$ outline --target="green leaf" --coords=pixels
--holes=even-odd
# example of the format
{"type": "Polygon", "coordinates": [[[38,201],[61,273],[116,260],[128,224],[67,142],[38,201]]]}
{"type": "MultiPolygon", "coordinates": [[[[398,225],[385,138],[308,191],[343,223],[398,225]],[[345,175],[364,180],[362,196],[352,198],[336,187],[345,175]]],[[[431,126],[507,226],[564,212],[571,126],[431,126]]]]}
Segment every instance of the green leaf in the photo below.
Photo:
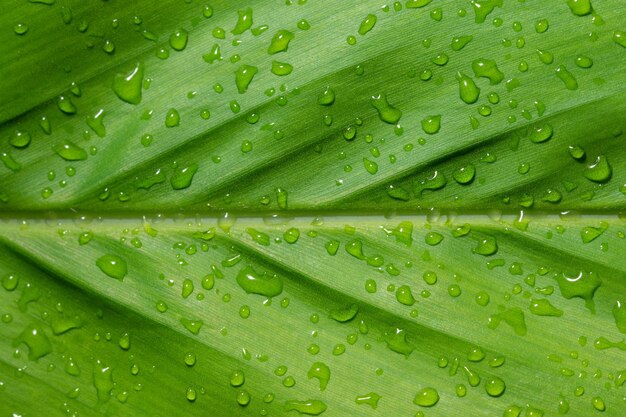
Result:
{"type": "Polygon", "coordinates": [[[44,415],[176,416],[203,415],[455,416],[622,415],[626,402],[626,266],[625,262],[626,126],[625,16],[621,1],[412,0],[385,5],[373,2],[168,0],[164,1],[9,0],[0,21],[0,86],[4,99],[0,108],[0,414],[29,416],[44,415]]]}

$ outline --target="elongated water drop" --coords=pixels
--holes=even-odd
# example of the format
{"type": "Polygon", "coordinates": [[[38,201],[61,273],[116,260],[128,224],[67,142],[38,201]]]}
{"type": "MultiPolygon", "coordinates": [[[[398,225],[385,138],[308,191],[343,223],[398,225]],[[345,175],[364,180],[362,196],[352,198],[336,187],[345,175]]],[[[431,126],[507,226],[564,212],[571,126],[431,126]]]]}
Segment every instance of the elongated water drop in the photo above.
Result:
{"type": "Polygon", "coordinates": [[[99,401],[107,401],[111,395],[114,385],[112,374],[112,368],[103,364],[98,358],[95,362],[93,369],[93,384],[96,389],[97,395],[99,401]]]}
{"type": "Polygon", "coordinates": [[[398,109],[389,104],[387,99],[384,94],[379,94],[371,97],[370,102],[374,108],[378,111],[378,115],[380,120],[386,123],[393,124],[397,124],[400,119],[403,113],[398,109]]]}
{"type": "Polygon", "coordinates": [[[64,141],[63,143],[57,144],[53,146],[53,150],[60,156],[64,159],[68,161],[72,161],[87,160],[87,152],[82,148],[69,141],[64,141]]]}
{"type": "Polygon", "coordinates": [[[88,116],[86,121],[88,126],[100,137],[104,137],[106,134],[106,129],[104,125],[103,120],[105,114],[103,109],[99,109],[93,116],[88,116]]]}
{"type": "Polygon", "coordinates": [[[236,278],[236,280],[239,285],[246,293],[263,295],[269,298],[279,295],[283,290],[283,284],[281,279],[277,275],[259,274],[252,266],[247,266],[240,270],[236,278]]]}
{"type": "Polygon", "coordinates": [[[471,104],[475,103],[478,99],[480,94],[480,89],[476,85],[474,81],[469,77],[465,75],[458,71],[456,77],[459,83],[459,95],[461,100],[467,104],[471,104]]]}
{"type": "Polygon", "coordinates": [[[285,411],[296,411],[301,414],[312,415],[319,415],[323,413],[327,409],[327,405],[323,402],[319,400],[308,400],[302,401],[294,400],[290,400],[285,402],[285,411]]]}
{"type": "Polygon", "coordinates": [[[407,0],[406,3],[406,8],[410,9],[415,8],[421,8],[431,3],[433,1],[431,0],[407,0]]]}
{"type": "Polygon", "coordinates": [[[167,112],[165,118],[165,126],[169,128],[175,127],[179,126],[180,122],[180,116],[178,111],[174,108],[170,108],[167,112]]]}
{"type": "Polygon", "coordinates": [[[368,14],[362,21],[358,30],[358,33],[363,36],[364,35],[373,29],[377,21],[377,19],[376,15],[370,14],[368,14]]]}
{"type": "Polygon", "coordinates": [[[572,73],[563,65],[559,65],[555,70],[557,76],[564,84],[567,89],[572,91],[578,89],[578,83],[576,79],[572,73]]]}
{"type": "Polygon", "coordinates": [[[451,43],[451,47],[453,51],[458,51],[464,48],[473,38],[473,36],[469,35],[467,36],[458,36],[453,38],[451,43]]]}

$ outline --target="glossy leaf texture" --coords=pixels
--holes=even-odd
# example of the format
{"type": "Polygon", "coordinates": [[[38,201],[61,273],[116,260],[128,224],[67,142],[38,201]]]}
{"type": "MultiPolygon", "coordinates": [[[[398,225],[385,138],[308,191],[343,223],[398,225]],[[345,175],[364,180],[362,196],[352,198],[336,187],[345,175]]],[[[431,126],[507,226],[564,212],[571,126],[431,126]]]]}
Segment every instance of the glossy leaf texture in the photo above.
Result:
{"type": "Polygon", "coordinates": [[[345,218],[218,222],[213,219],[179,220],[145,219],[109,221],[63,219],[52,222],[7,222],[2,225],[2,320],[3,406],[31,416],[45,409],[113,415],[204,415],[209,407],[215,415],[287,415],[291,401],[312,401],[309,411],[321,403],[333,415],[412,415],[420,411],[436,417],[474,413],[500,416],[509,408],[553,415],[569,406],[570,415],[593,415],[599,400],[606,406],[605,415],[619,416],[624,404],[624,301],[626,272],[620,254],[626,229],[622,220],[609,216],[593,226],[578,218],[500,219],[473,218],[419,219],[345,218]],[[412,402],[425,387],[435,389],[440,400],[432,409],[412,402]],[[44,404],[24,401],[32,388],[46,393],[44,404]],[[126,267],[122,277],[112,274],[112,264],[97,262],[107,257],[126,267]],[[591,226],[604,232],[585,244],[591,226]]]}
{"type": "Polygon", "coordinates": [[[626,151],[626,10],[621,0],[409,0],[395,3],[306,0],[166,0],[162,2],[106,0],[5,0],[0,19],[0,235],[0,414],[16,416],[356,416],[623,416],[626,408],[626,151]]]}
{"type": "Polygon", "coordinates": [[[532,208],[545,211],[618,209],[624,207],[624,85],[623,6],[617,0],[600,2],[585,16],[575,15],[565,1],[552,8],[535,1],[440,1],[417,7],[421,2],[381,6],[373,2],[337,2],[330,8],[322,2],[278,4],[272,1],[211,3],[161,2],[156,9],[143,2],[126,5],[113,1],[82,5],[67,25],[62,20],[62,4],[20,3],[4,23],[18,22],[17,11],[34,19],[32,29],[19,36],[6,27],[1,38],[8,75],[0,84],[1,90],[16,96],[9,109],[3,110],[1,188],[3,210],[144,210],[158,206],[161,211],[361,210],[474,210],[497,209],[509,211],[532,208]],[[289,74],[276,75],[272,65],[293,67],[289,74]],[[364,22],[375,25],[362,35],[358,31],[364,22]]]}

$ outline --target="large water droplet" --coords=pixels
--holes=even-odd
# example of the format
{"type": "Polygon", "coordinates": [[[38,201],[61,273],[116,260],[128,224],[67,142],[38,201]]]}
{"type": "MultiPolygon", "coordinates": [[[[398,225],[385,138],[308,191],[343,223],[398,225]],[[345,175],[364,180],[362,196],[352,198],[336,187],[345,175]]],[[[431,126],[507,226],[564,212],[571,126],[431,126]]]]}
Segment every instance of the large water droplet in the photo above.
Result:
{"type": "Polygon", "coordinates": [[[246,293],[263,295],[269,298],[276,296],[282,293],[283,289],[283,284],[281,279],[275,275],[270,275],[266,273],[260,274],[251,266],[247,266],[240,270],[236,278],[236,280],[239,285],[246,293]]]}
{"type": "Polygon", "coordinates": [[[140,104],[142,97],[142,89],[144,69],[142,63],[137,63],[131,71],[127,73],[118,73],[114,76],[113,83],[113,92],[122,100],[131,104],[140,104]]]}
{"type": "Polygon", "coordinates": [[[123,280],[127,273],[127,264],[125,260],[116,255],[106,254],[97,259],[96,264],[101,271],[110,277],[120,280],[123,280]]]}

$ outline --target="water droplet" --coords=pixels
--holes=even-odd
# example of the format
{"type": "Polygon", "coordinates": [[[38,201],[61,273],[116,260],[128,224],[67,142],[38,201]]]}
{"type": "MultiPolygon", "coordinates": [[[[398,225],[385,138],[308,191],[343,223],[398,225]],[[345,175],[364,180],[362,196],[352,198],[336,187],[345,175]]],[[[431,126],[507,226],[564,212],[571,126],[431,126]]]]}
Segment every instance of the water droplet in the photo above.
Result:
{"type": "Polygon", "coordinates": [[[467,36],[459,36],[453,37],[451,44],[451,48],[455,51],[458,51],[464,48],[469,42],[473,40],[473,36],[469,35],[467,36]]]}
{"type": "Polygon", "coordinates": [[[444,66],[448,63],[449,59],[448,55],[444,53],[439,53],[433,60],[432,58],[432,62],[436,65],[440,66],[444,66]]]}
{"type": "Polygon", "coordinates": [[[480,89],[476,85],[474,81],[469,77],[465,75],[458,71],[456,77],[459,83],[459,96],[466,104],[470,104],[474,103],[478,100],[480,93],[480,89]]]}
{"type": "Polygon", "coordinates": [[[502,395],[505,391],[506,387],[504,381],[498,377],[495,376],[488,379],[485,383],[485,390],[489,396],[494,397],[498,397],[502,395]]]}
{"type": "Polygon", "coordinates": [[[591,402],[592,402],[593,407],[597,410],[602,412],[606,410],[606,406],[605,403],[601,397],[594,397],[591,402]]]}
{"type": "Polygon", "coordinates": [[[321,362],[316,362],[312,364],[312,365],[307,374],[308,379],[315,378],[319,380],[319,386],[321,391],[325,390],[327,386],[330,379],[331,374],[330,369],[325,363],[321,362]]]}
{"type": "Polygon", "coordinates": [[[19,275],[15,274],[8,273],[2,276],[1,283],[2,287],[7,291],[12,291],[16,289],[19,283],[19,275]]]}
{"type": "Polygon", "coordinates": [[[76,113],[77,109],[75,105],[73,103],[70,96],[66,95],[61,95],[57,97],[56,102],[58,108],[64,113],[69,115],[74,114],[76,113]]]}
{"type": "Polygon", "coordinates": [[[376,393],[372,392],[365,394],[356,396],[355,401],[356,404],[365,404],[369,405],[372,409],[376,409],[378,405],[378,402],[382,397],[376,393]]]}
{"type": "Polygon", "coordinates": [[[143,64],[137,63],[131,71],[127,73],[118,73],[114,76],[113,83],[113,91],[120,99],[128,103],[136,105],[140,103],[142,98],[142,90],[144,71],[143,64]]]}
{"type": "Polygon", "coordinates": [[[390,105],[385,95],[383,94],[379,94],[371,97],[370,102],[374,108],[378,111],[378,115],[380,120],[386,123],[393,124],[397,124],[400,119],[403,113],[398,109],[390,105]]]}
{"type": "Polygon", "coordinates": [[[376,15],[370,14],[368,14],[363,20],[360,25],[358,32],[360,35],[364,35],[373,29],[377,21],[377,19],[376,15]]]}
{"type": "Polygon", "coordinates": [[[498,251],[498,247],[497,242],[495,238],[490,236],[486,236],[478,241],[477,246],[471,250],[473,251],[471,252],[485,256],[489,256],[494,254],[498,251]]]}
{"type": "Polygon", "coordinates": [[[252,80],[258,71],[258,68],[251,65],[242,65],[235,73],[235,83],[240,95],[246,92],[252,80]]]}
{"type": "Polygon", "coordinates": [[[608,160],[604,155],[599,155],[593,163],[586,167],[583,173],[584,176],[591,181],[599,183],[604,183],[609,181],[612,175],[612,168],[608,160]]]}
{"type": "Polygon", "coordinates": [[[399,328],[395,328],[393,331],[385,333],[385,341],[388,348],[393,351],[402,354],[407,358],[413,352],[415,348],[412,344],[408,343],[407,338],[406,330],[399,328]]]}
{"type": "Polygon", "coordinates": [[[26,34],[28,32],[29,28],[26,24],[22,23],[19,23],[14,26],[14,33],[21,36],[22,35],[26,34]]]}
{"type": "Polygon", "coordinates": [[[440,234],[436,232],[428,232],[425,237],[425,241],[428,245],[433,246],[435,246],[439,244],[443,239],[443,235],[440,234]]]}
{"type": "Polygon", "coordinates": [[[425,118],[421,120],[421,126],[424,132],[431,135],[438,133],[441,127],[441,115],[432,115],[425,118]]]}
{"type": "Polygon", "coordinates": [[[326,243],[325,244],[325,248],[328,254],[332,256],[335,256],[339,247],[340,242],[335,240],[331,240],[326,243]]]}
{"type": "Polygon", "coordinates": [[[459,168],[453,172],[453,177],[456,182],[462,185],[465,185],[470,183],[474,180],[476,171],[474,166],[471,164],[459,168]]]}
{"type": "Polygon", "coordinates": [[[103,118],[105,114],[103,109],[99,109],[93,116],[88,116],[86,122],[89,127],[100,137],[104,137],[106,135],[106,131],[105,127],[103,123],[103,118]]]}
{"type": "Polygon", "coordinates": [[[196,361],[196,356],[194,353],[190,352],[187,352],[184,358],[184,362],[188,367],[192,367],[195,365],[196,361]]]}
{"type": "Polygon", "coordinates": [[[407,0],[406,3],[406,8],[410,9],[417,8],[421,8],[431,3],[433,1],[431,0],[407,0]]]}
{"type": "Polygon", "coordinates": [[[472,67],[473,71],[476,77],[482,77],[486,78],[490,80],[490,84],[494,85],[500,83],[504,78],[504,74],[499,70],[495,61],[483,58],[472,61],[472,67]]]}
{"type": "Polygon", "coordinates": [[[193,293],[194,287],[193,281],[189,279],[184,279],[182,285],[182,289],[181,294],[183,298],[187,298],[193,293]]]}
{"type": "Polygon", "coordinates": [[[327,409],[327,405],[323,402],[319,400],[306,400],[304,401],[290,400],[285,402],[285,411],[296,411],[301,414],[312,415],[319,415],[323,413],[327,409]]]}
{"type": "Polygon", "coordinates": [[[513,308],[506,310],[500,312],[489,317],[488,324],[489,329],[496,329],[499,325],[502,320],[509,325],[514,330],[516,334],[522,336],[526,335],[527,331],[525,320],[525,316],[522,310],[517,307],[513,307],[513,308]]]}
{"type": "Polygon", "coordinates": [[[281,76],[285,76],[290,74],[293,70],[293,66],[290,64],[282,62],[276,61],[272,61],[272,63],[271,72],[276,75],[281,76]]]}
{"type": "Polygon", "coordinates": [[[317,103],[324,106],[329,106],[333,104],[335,100],[335,94],[333,90],[328,86],[327,86],[322,93],[318,96],[317,103]]]}
{"type": "Polygon", "coordinates": [[[581,298],[585,301],[585,306],[595,313],[595,308],[593,298],[596,290],[601,286],[602,282],[598,276],[592,272],[586,272],[580,271],[574,273],[564,272],[556,277],[561,293],[564,298],[569,299],[576,297],[581,298]]]}
{"type": "Polygon", "coordinates": [[[584,16],[590,14],[592,10],[592,6],[591,5],[590,0],[567,0],[567,4],[574,15],[579,16],[584,16]]]}
{"type": "Polygon", "coordinates": [[[585,69],[591,68],[593,65],[593,60],[590,58],[584,55],[580,55],[576,57],[575,62],[578,67],[585,69]]]}
{"type": "Polygon", "coordinates": [[[53,145],[53,150],[60,156],[64,159],[68,161],[74,161],[83,160],[87,159],[87,152],[82,148],[69,141],[65,141],[59,144],[53,145]]]}
{"type": "Polygon", "coordinates": [[[123,259],[116,255],[106,254],[97,259],[96,264],[99,269],[104,273],[110,277],[119,280],[123,280],[127,273],[127,263],[123,259]]]}
{"type": "Polygon", "coordinates": [[[341,323],[345,323],[350,321],[354,319],[358,312],[359,308],[357,304],[352,304],[343,308],[333,310],[330,312],[330,316],[332,319],[341,323]]]}
{"type": "Polygon", "coordinates": [[[213,7],[207,4],[203,6],[203,12],[202,10],[203,17],[208,18],[212,17],[214,12],[213,7]]]}
{"type": "Polygon", "coordinates": [[[251,28],[253,24],[253,12],[252,8],[248,7],[244,9],[238,10],[238,19],[235,26],[232,30],[231,33],[235,35],[238,35],[243,33],[247,30],[251,28]]]}
{"type": "Polygon", "coordinates": [[[240,270],[237,276],[236,280],[239,285],[246,293],[263,295],[269,298],[279,295],[283,290],[283,284],[281,279],[275,275],[270,275],[266,273],[260,274],[250,266],[247,266],[240,270]]]}
{"type": "Polygon", "coordinates": [[[405,285],[401,285],[396,291],[396,300],[400,303],[407,306],[411,306],[415,303],[415,299],[409,286],[405,285]]]}
{"type": "Polygon", "coordinates": [[[531,299],[529,308],[531,312],[536,315],[543,316],[548,316],[559,317],[563,315],[563,311],[555,307],[546,299],[531,299]]]}
{"type": "Polygon", "coordinates": [[[279,187],[277,188],[276,189],[276,194],[277,204],[279,208],[284,210],[288,208],[288,191],[279,187]]]}
{"type": "Polygon", "coordinates": [[[121,349],[126,350],[130,349],[131,342],[130,340],[130,336],[128,333],[124,333],[120,338],[118,342],[118,346],[119,345],[121,349]]]}
{"type": "Polygon", "coordinates": [[[29,350],[28,357],[30,361],[35,361],[47,355],[52,352],[52,346],[47,336],[40,327],[32,325],[27,327],[26,327],[16,340],[16,345],[23,343],[27,346],[29,350]]]}
{"type": "Polygon", "coordinates": [[[287,30],[279,30],[273,37],[267,51],[269,55],[272,55],[280,52],[284,52],[288,50],[289,43],[294,39],[295,35],[291,32],[287,30]]]}
{"type": "Polygon", "coordinates": [[[186,398],[189,402],[193,402],[196,400],[197,396],[196,390],[192,387],[188,387],[185,394],[186,398]]]}
{"type": "Polygon", "coordinates": [[[538,33],[543,33],[547,31],[549,27],[549,23],[547,19],[539,19],[535,24],[535,31],[538,33]]]}
{"type": "Polygon", "coordinates": [[[11,145],[17,148],[23,148],[27,147],[30,143],[31,141],[31,137],[29,133],[25,131],[15,131],[13,135],[10,137],[9,141],[10,145],[11,145]]]}
{"type": "Polygon", "coordinates": [[[612,40],[619,45],[626,48],[626,32],[622,31],[615,31],[612,36],[612,40]]]}
{"type": "Polygon", "coordinates": [[[184,29],[180,29],[171,34],[169,39],[169,43],[172,48],[177,51],[181,51],[185,49],[187,45],[188,41],[188,31],[184,29]]]}
{"type": "Polygon", "coordinates": [[[98,358],[95,362],[93,369],[93,382],[97,392],[97,396],[99,401],[107,401],[111,395],[111,392],[114,386],[112,374],[112,368],[103,364],[98,358]]]}
{"type": "Polygon", "coordinates": [[[180,122],[180,116],[178,112],[175,108],[170,108],[167,112],[165,118],[165,126],[169,128],[179,126],[180,122]]]}
{"type": "Polygon", "coordinates": [[[572,91],[578,89],[578,83],[576,79],[572,73],[568,71],[564,65],[560,65],[554,70],[557,76],[564,84],[567,89],[572,91]]]}
{"type": "Polygon", "coordinates": [[[586,154],[583,148],[577,145],[571,145],[567,147],[572,158],[576,160],[581,160],[586,157],[585,156],[586,154]]]}
{"type": "Polygon", "coordinates": [[[367,172],[373,175],[377,173],[378,171],[378,164],[374,161],[372,161],[367,158],[363,158],[363,160],[364,166],[367,172]]]}
{"type": "Polygon", "coordinates": [[[170,180],[171,187],[175,190],[180,190],[185,189],[191,186],[193,178],[196,173],[198,169],[198,165],[194,163],[188,166],[184,167],[177,167],[174,172],[170,180]]]}
{"type": "Polygon", "coordinates": [[[238,387],[242,386],[245,382],[245,375],[243,371],[241,370],[236,370],[231,373],[230,378],[230,385],[233,387],[238,387]]]}
{"type": "Polygon", "coordinates": [[[189,319],[182,317],[184,318],[180,318],[180,323],[191,333],[195,335],[198,335],[202,326],[204,324],[202,320],[193,320],[189,319]]]}
{"type": "Polygon", "coordinates": [[[420,390],[416,395],[413,402],[417,405],[424,407],[431,407],[435,405],[439,400],[439,395],[435,388],[427,387],[420,390]]]}
{"type": "Polygon", "coordinates": [[[626,334],[626,303],[620,300],[617,300],[614,305],[612,311],[616,326],[621,333],[626,334]]]}

